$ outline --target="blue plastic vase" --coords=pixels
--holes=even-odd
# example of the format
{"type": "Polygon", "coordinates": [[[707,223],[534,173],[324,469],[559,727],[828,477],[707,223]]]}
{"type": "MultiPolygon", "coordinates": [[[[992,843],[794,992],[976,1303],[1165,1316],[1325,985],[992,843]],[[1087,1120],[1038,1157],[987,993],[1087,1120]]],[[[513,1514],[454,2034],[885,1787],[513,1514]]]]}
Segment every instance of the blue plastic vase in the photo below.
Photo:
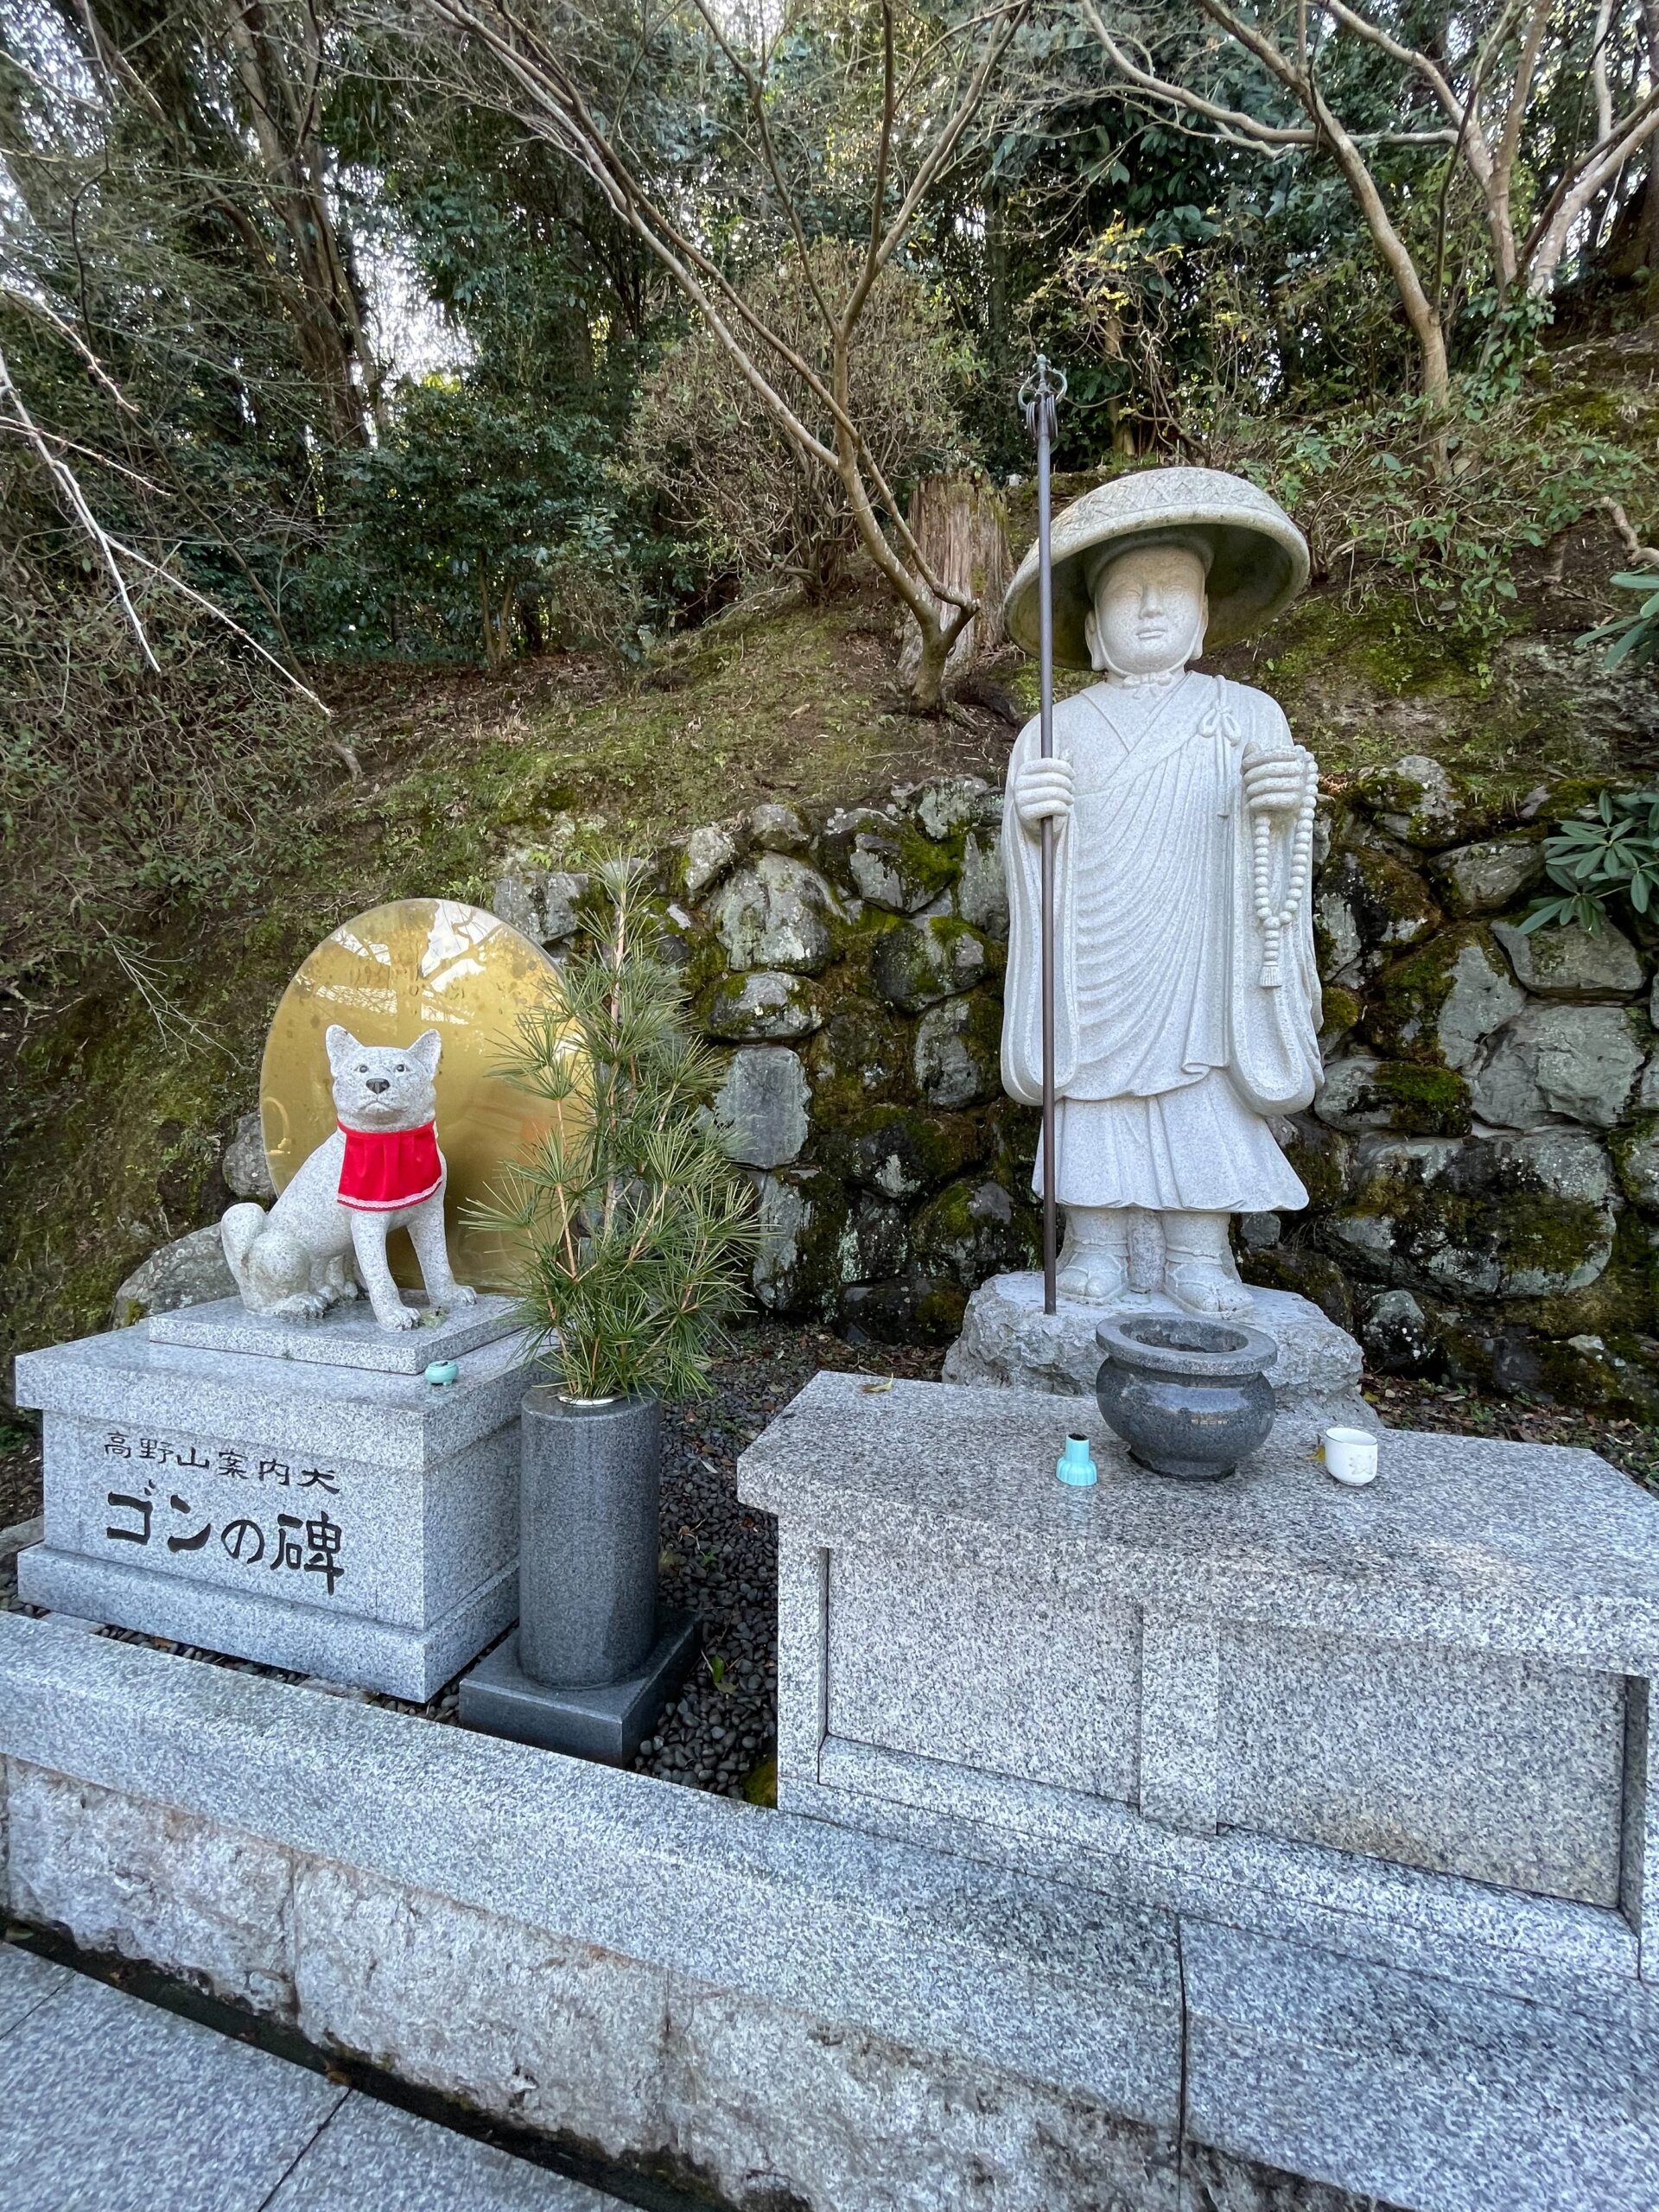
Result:
{"type": "Polygon", "coordinates": [[[1097,1480],[1097,1471],[1088,1440],[1083,1435],[1074,1433],[1068,1436],[1064,1450],[1056,1465],[1056,1475],[1061,1483],[1075,1487],[1094,1486],[1097,1480]]]}

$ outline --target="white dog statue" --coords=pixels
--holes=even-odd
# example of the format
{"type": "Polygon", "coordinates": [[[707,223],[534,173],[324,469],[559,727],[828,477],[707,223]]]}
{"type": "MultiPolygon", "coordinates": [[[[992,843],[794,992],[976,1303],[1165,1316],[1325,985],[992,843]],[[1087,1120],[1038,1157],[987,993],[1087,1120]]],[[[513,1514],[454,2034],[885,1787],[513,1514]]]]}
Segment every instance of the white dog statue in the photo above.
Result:
{"type": "Polygon", "coordinates": [[[436,1141],[435,1079],[442,1045],[437,1031],[427,1030],[408,1048],[367,1046],[336,1024],[325,1033],[339,1128],[310,1154],[269,1211],[252,1201],[232,1206],[221,1219],[225,1255],[246,1309],[256,1314],[309,1320],[365,1288],[377,1322],[390,1330],[413,1327],[421,1315],[404,1302],[386,1261],[387,1233],[407,1228],[430,1304],[440,1310],[474,1303],[475,1291],[455,1281],[448,1262],[443,1220],[447,1167],[436,1141]]]}

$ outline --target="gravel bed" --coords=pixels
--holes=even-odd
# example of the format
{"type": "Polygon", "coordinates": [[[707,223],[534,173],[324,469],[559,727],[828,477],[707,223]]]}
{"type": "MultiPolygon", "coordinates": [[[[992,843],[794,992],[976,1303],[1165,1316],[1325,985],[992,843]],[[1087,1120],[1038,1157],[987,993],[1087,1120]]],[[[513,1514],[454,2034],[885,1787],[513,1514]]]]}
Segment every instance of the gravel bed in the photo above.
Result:
{"type": "Polygon", "coordinates": [[[1465,1433],[1585,1448],[1596,1452],[1648,1490],[1659,1495],[1659,1431],[1629,1419],[1580,1409],[1543,1405],[1520,1396],[1497,1398],[1452,1384],[1415,1379],[1368,1375],[1363,1378],[1363,1393],[1390,1427],[1465,1433]]]}
{"type": "MultiPolygon", "coordinates": [[[[775,1524],[743,1507],[735,1496],[736,1457],[820,1368],[937,1380],[943,1353],[934,1347],[852,1346],[823,1330],[760,1324],[737,1332],[730,1354],[711,1363],[714,1395],[706,1401],[667,1410],[664,1440],[661,1593],[664,1605],[694,1611],[702,1624],[703,1650],[680,1696],[642,1747],[636,1770],[681,1785],[770,1804],[776,1790],[775,1524]]],[[[1659,1433],[1630,1420],[1481,1395],[1432,1381],[1366,1376],[1364,1393],[1389,1426],[1502,1436],[1592,1448],[1659,1495],[1659,1433]]],[[[99,1633],[453,1726],[458,1694],[453,1682],[426,1707],[113,1628],[99,1633]]],[[[39,1510],[38,1452],[13,1435],[8,1510],[18,1519],[39,1510]]],[[[14,1560],[0,1559],[0,1609],[17,1607],[14,1560]]]]}

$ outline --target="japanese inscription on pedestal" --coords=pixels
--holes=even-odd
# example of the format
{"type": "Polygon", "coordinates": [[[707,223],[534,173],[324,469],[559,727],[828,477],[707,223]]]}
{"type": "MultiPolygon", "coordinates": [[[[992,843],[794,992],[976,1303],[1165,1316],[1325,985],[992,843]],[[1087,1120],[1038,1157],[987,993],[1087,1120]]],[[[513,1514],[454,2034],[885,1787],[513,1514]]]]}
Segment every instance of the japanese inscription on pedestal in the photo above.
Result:
{"type": "Polygon", "coordinates": [[[173,1558],[205,1553],[215,1541],[228,1559],[245,1569],[317,1578],[305,1591],[331,1596],[346,1572],[341,1555],[343,1529],[319,1496],[307,1501],[307,1510],[249,1510],[238,1500],[231,1511],[214,1512],[194,1503],[173,1479],[189,1473],[298,1492],[340,1493],[338,1471],[321,1465],[308,1466],[232,1447],[203,1446],[112,1429],[103,1439],[103,1458],[121,1465],[119,1482],[104,1494],[110,1516],[103,1532],[107,1541],[143,1550],[154,1544],[173,1558]]]}

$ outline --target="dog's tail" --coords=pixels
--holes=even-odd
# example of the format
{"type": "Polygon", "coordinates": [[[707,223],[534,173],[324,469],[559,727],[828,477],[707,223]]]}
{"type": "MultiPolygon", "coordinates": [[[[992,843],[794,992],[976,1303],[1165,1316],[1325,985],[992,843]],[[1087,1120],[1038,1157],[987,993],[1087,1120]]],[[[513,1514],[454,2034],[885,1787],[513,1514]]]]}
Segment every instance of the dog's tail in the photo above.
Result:
{"type": "Polygon", "coordinates": [[[220,1225],[221,1243],[227,1265],[239,1291],[245,1291],[248,1282],[248,1257],[251,1246],[264,1227],[267,1217],[264,1206],[249,1200],[232,1206],[222,1217],[220,1225]]]}

